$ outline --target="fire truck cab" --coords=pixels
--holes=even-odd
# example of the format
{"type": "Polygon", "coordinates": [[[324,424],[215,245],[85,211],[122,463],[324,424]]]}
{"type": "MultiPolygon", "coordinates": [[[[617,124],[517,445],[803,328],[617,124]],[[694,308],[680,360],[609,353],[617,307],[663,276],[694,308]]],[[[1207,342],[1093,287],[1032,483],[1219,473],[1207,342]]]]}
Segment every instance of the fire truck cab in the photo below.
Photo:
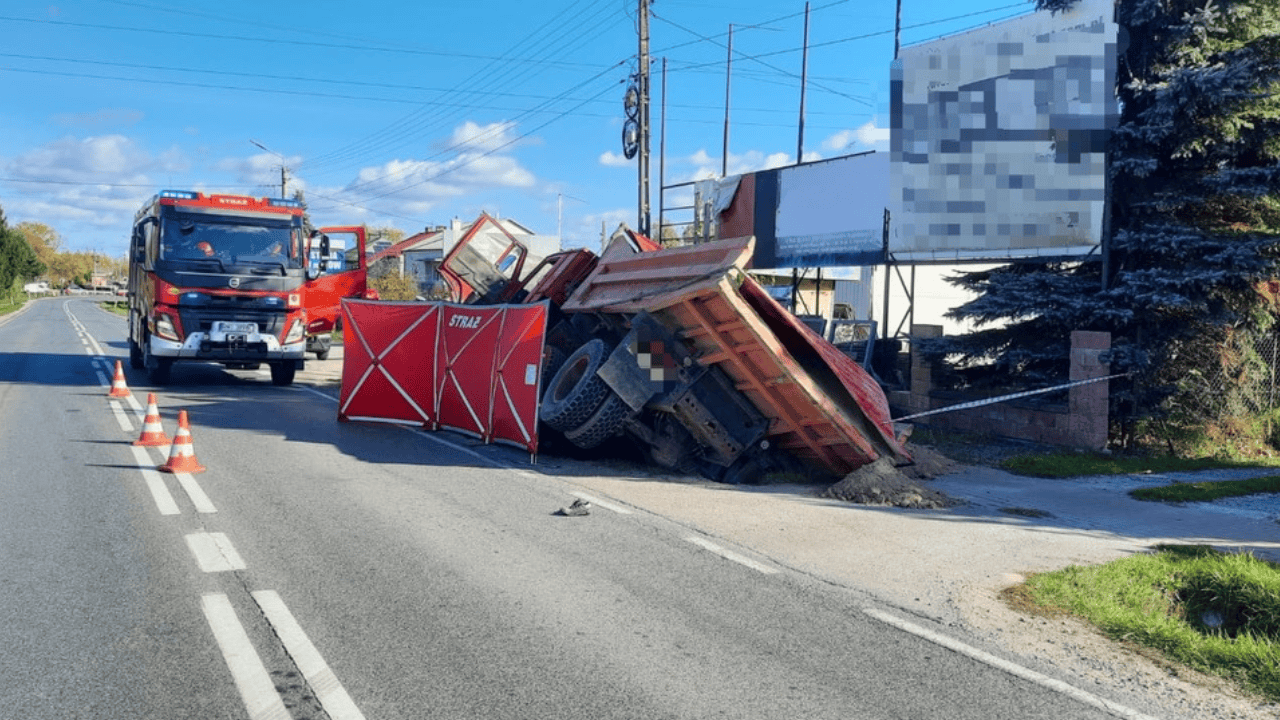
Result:
{"type": "Polygon", "coordinates": [[[154,195],[136,214],[132,228],[129,256],[129,345],[131,366],[146,370],[153,384],[167,384],[175,360],[215,362],[234,369],[252,369],[268,363],[274,385],[289,385],[303,364],[308,323],[304,297],[308,276],[308,242],[301,201],[169,190],[154,195]]]}

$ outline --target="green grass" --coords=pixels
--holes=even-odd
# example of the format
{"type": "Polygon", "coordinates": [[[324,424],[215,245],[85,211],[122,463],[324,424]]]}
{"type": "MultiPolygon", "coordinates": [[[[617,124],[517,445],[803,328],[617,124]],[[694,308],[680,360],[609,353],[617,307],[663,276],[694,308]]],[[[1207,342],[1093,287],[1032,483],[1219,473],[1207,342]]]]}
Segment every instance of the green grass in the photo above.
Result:
{"type": "Polygon", "coordinates": [[[1059,478],[1099,475],[1130,474],[1149,472],[1180,472],[1216,469],[1270,467],[1276,466],[1276,461],[1255,461],[1247,462],[1227,461],[1211,458],[1185,458],[1170,456],[1153,456],[1149,457],[1064,452],[1029,455],[1020,455],[1008,458],[1001,462],[1000,467],[1012,473],[1036,477],[1059,478]]]}
{"type": "Polygon", "coordinates": [[[1267,493],[1280,493],[1280,476],[1266,476],[1241,480],[1225,481],[1212,481],[1185,483],[1176,483],[1172,485],[1148,488],[1142,488],[1131,491],[1130,495],[1136,499],[1172,502],[1205,502],[1222,498],[1267,493]]]}
{"type": "Polygon", "coordinates": [[[1169,659],[1200,671],[1226,678],[1272,702],[1280,702],[1280,566],[1248,555],[1222,553],[1204,546],[1160,546],[1154,554],[1137,555],[1094,567],[1072,566],[1059,571],[1032,576],[1017,593],[1043,611],[1064,612],[1083,617],[1110,637],[1155,649],[1169,659]]]}
{"type": "Polygon", "coordinates": [[[25,293],[13,291],[8,292],[0,292],[0,316],[15,312],[22,308],[27,298],[25,293]]]}

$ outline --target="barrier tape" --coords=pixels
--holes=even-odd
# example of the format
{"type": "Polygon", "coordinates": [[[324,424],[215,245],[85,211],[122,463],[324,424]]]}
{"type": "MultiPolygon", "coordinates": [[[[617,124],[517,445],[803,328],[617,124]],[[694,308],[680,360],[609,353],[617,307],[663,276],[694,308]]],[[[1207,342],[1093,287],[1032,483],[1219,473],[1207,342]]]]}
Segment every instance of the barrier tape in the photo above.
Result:
{"type": "Polygon", "coordinates": [[[1019,398],[1052,392],[1120,377],[1126,377],[1130,373],[1123,373],[1088,379],[1040,389],[1020,392],[1002,396],[964,403],[893,419],[891,422],[900,422],[926,416],[955,411],[975,408],[1019,398]]]}

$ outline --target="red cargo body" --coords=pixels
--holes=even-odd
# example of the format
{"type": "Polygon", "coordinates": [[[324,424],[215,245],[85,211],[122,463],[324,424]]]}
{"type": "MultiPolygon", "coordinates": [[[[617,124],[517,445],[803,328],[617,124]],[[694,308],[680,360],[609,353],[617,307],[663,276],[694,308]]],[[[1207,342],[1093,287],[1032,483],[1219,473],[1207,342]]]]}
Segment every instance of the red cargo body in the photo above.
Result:
{"type": "Polygon", "coordinates": [[[595,312],[629,314],[646,311],[692,347],[699,363],[720,368],[739,390],[769,421],[768,440],[799,458],[840,476],[885,455],[903,461],[910,459],[894,436],[884,392],[867,372],[779,306],[745,271],[753,250],[754,238],[740,238],[647,253],[603,258],[562,308],[567,312],[595,312]]]}

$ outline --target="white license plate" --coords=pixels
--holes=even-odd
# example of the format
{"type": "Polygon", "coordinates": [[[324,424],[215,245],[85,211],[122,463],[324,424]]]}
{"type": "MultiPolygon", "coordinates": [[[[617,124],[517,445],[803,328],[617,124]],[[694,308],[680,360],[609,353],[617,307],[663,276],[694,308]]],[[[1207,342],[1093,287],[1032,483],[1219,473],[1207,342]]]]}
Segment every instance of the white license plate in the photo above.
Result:
{"type": "Polygon", "coordinates": [[[223,333],[230,333],[253,334],[257,333],[257,325],[254,323],[246,323],[228,322],[222,321],[214,324],[213,330],[223,333]]]}

